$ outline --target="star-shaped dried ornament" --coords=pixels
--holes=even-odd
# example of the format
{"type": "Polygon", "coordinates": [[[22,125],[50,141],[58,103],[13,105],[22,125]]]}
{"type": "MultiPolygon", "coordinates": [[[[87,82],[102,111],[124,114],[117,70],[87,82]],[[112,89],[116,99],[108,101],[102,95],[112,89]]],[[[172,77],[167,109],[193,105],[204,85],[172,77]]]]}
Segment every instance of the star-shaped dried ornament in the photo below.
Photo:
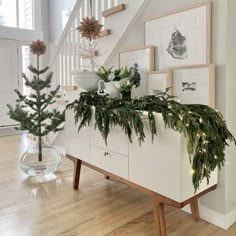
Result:
{"type": "Polygon", "coordinates": [[[87,17],[82,19],[84,20],[81,23],[80,21],[80,26],[78,27],[77,28],[81,34],[82,39],[83,37],[89,40],[90,42],[93,39],[95,39],[100,36],[101,30],[101,29],[103,26],[103,25],[99,23],[99,21],[94,18],[96,17],[90,17],[92,18],[87,17]]]}
{"type": "Polygon", "coordinates": [[[33,41],[30,45],[30,51],[33,52],[31,53],[36,55],[38,56],[42,55],[46,53],[47,48],[46,44],[42,41],[41,41],[38,39],[37,41],[33,41]]]}

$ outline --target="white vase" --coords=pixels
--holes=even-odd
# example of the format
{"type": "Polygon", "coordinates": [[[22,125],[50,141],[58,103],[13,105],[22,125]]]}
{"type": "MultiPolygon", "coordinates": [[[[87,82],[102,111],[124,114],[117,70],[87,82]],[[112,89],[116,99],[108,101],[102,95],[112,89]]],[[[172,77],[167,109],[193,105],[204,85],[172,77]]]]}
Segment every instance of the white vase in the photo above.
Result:
{"type": "Polygon", "coordinates": [[[100,78],[96,73],[97,72],[91,71],[82,71],[74,73],[74,79],[76,83],[81,89],[89,91],[93,90],[97,90],[98,86],[98,82],[100,78]]]}
{"type": "Polygon", "coordinates": [[[98,89],[97,91],[98,95],[102,95],[103,96],[107,94],[111,97],[120,97],[120,94],[118,89],[116,85],[117,82],[113,81],[107,82],[102,81],[104,80],[99,80],[98,85],[98,89]]]}

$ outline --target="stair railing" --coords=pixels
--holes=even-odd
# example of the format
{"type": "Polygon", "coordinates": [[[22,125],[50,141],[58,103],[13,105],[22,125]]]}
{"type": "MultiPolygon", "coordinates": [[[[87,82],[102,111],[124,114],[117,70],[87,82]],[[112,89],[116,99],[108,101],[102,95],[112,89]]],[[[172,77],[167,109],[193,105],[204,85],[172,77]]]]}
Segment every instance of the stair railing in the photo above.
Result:
{"type": "MultiPolygon", "coordinates": [[[[69,86],[74,84],[74,76],[72,73],[72,71],[80,69],[81,62],[81,58],[79,54],[80,49],[83,45],[83,40],[81,39],[79,31],[75,29],[79,26],[81,20],[85,17],[90,16],[91,12],[90,7],[90,0],[77,0],[73,10],[59,41],[54,55],[50,60],[49,65],[54,73],[54,77],[53,85],[59,85],[63,86],[67,85],[69,86]]],[[[103,25],[105,20],[102,17],[102,11],[112,7],[118,4],[118,0],[92,0],[92,15],[96,17],[103,25]]]]}

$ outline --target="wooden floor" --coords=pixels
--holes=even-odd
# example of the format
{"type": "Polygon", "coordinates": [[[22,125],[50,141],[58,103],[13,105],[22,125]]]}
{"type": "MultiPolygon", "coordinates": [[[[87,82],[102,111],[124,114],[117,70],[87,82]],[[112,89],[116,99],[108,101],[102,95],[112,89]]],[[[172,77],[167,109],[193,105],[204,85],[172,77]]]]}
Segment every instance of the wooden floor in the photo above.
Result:
{"type": "MultiPolygon", "coordinates": [[[[152,208],[152,202],[149,197],[142,193],[118,182],[111,180],[107,180],[100,174],[86,168],[82,168],[82,173],[79,192],[72,189],[72,164],[69,160],[64,159],[61,169],[56,174],[57,178],[49,182],[39,182],[34,178],[29,178],[20,171],[18,166],[19,160],[21,155],[28,145],[28,141],[26,136],[10,136],[8,137],[0,137],[0,236],[51,236],[58,235],[73,236],[77,235],[82,236],[104,235],[109,236],[155,236],[155,229],[152,208]]],[[[198,222],[193,222],[190,215],[180,210],[167,206],[166,211],[167,230],[169,236],[236,236],[236,225],[233,225],[227,232],[202,220],[198,222]]]]}

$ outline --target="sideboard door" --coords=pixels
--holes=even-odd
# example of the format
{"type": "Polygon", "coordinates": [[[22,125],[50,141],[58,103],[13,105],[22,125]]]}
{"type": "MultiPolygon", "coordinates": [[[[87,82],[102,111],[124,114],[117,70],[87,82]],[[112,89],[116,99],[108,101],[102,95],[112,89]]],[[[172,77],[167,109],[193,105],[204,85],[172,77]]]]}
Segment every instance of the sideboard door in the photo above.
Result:
{"type": "Polygon", "coordinates": [[[182,188],[182,174],[181,139],[181,135],[177,132],[170,129],[165,129],[163,121],[161,115],[156,115],[157,134],[154,138],[154,142],[152,144],[152,139],[149,127],[149,124],[147,119],[144,120],[146,138],[144,143],[140,146],[137,140],[137,136],[133,130],[132,142],[129,146],[129,180],[135,183],[160,194],[168,197],[174,200],[181,202],[182,188]]]}
{"type": "Polygon", "coordinates": [[[80,159],[86,162],[90,162],[89,151],[89,127],[83,127],[78,134],[78,125],[75,125],[74,116],[74,115],[73,111],[66,111],[66,115],[65,132],[66,153],[70,155],[80,159]]]}

